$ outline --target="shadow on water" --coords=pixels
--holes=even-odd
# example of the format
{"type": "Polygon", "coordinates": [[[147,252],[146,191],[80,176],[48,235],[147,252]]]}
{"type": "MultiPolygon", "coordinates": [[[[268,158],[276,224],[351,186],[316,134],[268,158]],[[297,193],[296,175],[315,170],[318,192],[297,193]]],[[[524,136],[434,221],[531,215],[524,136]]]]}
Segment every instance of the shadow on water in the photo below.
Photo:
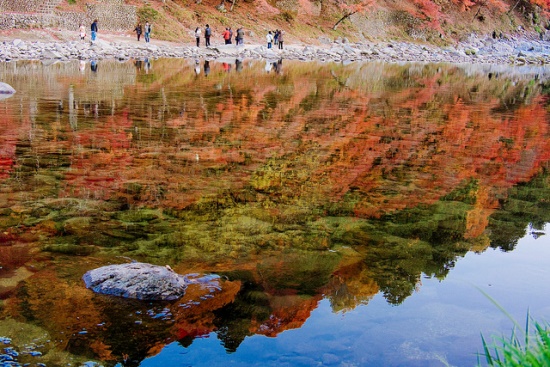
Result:
{"type": "MultiPolygon", "coordinates": [[[[549,70],[543,68],[515,69],[506,67],[408,64],[314,64],[276,60],[268,65],[250,61],[138,60],[126,63],[96,61],[87,68],[80,62],[44,66],[31,62],[0,64],[1,76],[18,91],[12,98],[0,102],[0,256],[1,335],[20,348],[30,345],[21,335],[8,335],[14,326],[34,329],[26,334],[42,333],[41,359],[51,364],[94,360],[135,365],[175,341],[188,348],[198,339],[215,333],[227,352],[234,353],[246,338],[257,334],[275,338],[285,330],[301,328],[322,299],[328,299],[333,312],[346,312],[367,304],[380,293],[390,305],[400,305],[421,286],[421,277],[445,279],[458,260],[470,251],[481,253],[491,246],[511,252],[529,225],[532,235],[541,235],[549,218],[549,70]],[[198,285],[175,303],[147,303],[96,295],[85,289],[80,276],[89,269],[132,259],[170,266],[179,273],[199,272],[220,274],[225,280],[220,292],[208,293],[198,285]]],[[[19,356],[20,363],[34,360],[29,353],[19,356]]]]}

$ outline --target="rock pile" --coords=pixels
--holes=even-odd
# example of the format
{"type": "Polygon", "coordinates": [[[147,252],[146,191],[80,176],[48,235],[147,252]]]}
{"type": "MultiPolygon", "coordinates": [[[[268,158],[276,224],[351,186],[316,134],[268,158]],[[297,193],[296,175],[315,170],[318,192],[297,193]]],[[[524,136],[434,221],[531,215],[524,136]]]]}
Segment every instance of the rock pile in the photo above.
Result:
{"type": "Polygon", "coordinates": [[[73,59],[91,60],[108,59],[116,59],[121,60],[151,58],[180,58],[211,59],[232,57],[243,59],[258,59],[275,60],[280,59],[309,61],[313,60],[339,62],[353,61],[418,62],[482,63],[491,64],[550,64],[550,43],[544,40],[525,37],[498,39],[473,37],[452,47],[440,47],[402,42],[392,43],[348,43],[345,39],[318,46],[290,45],[283,50],[269,49],[262,45],[220,45],[207,48],[169,44],[155,45],[154,43],[110,42],[100,40],[92,43],[80,41],[60,42],[26,42],[18,39],[0,44],[0,61],[21,60],[54,60],[65,61],[73,59]]]}

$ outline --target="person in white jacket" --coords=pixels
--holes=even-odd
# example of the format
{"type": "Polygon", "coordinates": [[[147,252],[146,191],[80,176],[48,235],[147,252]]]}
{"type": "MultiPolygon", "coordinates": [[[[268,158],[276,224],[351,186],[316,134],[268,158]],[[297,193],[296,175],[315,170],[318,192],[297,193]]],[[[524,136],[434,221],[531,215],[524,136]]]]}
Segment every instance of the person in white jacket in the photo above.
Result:
{"type": "Polygon", "coordinates": [[[198,26],[195,31],[196,45],[198,48],[200,45],[201,30],[198,26]]]}
{"type": "Polygon", "coordinates": [[[86,36],[86,32],[85,28],[83,24],[80,24],[79,29],[80,35],[80,39],[83,40],[84,40],[86,36]]]}

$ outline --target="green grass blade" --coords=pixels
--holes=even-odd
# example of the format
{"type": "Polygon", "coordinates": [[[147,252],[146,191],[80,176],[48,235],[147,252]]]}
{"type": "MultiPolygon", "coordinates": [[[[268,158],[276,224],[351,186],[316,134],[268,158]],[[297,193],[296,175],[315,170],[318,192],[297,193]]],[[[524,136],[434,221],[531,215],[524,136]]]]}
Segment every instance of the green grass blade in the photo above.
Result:
{"type": "Polygon", "coordinates": [[[527,312],[525,331],[525,348],[528,349],[529,347],[529,334],[530,336],[529,329],[530,315],[529,308],[527,312]]]}
{"type": "Polygon", "coordinates": [[[486,297],[505,315],[511,320],[516,327],[520,330],[522,329],[521,327],[515,319],[495,300],[488,294],[485,291],[478,287],[475,287],[486,297]]]}
{"type": "Polygon", "coordinates": [[[483,347],[487,363],[490,365],[493,365],[493,363],[491,355],[489,351],[489,349],[485,339],[481,333],[482,343],[483,347]]]}
{"type": "MultiPolygon", "coordinates": [[[[492,337],[494,343],[490,346],[482,335],[482,343],[486,359],[487,365],[491,367],[550,367],[550,324],[534,321],[528,309],[524,330],[519,325],[509,313],[484,291],[478,288],[478,290],[488,298],[513,324],[511,336],[508,338],[502,337],[492,337]],[[521,332],[526,334],[520,337],[521,332]]],[[[478,366],[481,367],[480,358],[478,353],[478,366]]]]}

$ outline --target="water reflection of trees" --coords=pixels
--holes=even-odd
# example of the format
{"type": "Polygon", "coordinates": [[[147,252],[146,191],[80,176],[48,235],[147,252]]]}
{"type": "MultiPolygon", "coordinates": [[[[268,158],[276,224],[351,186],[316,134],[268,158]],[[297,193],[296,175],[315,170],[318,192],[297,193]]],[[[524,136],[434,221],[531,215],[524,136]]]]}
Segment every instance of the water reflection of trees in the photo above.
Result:
{"type": "MultiPolygon", "coordinates": [[[[335,312],[351,310],[381,292],[390,304],[400,304],[420,286],[422,276],[444,278],[459,258],[469,250],[481,252],[489,246],[512,250],[530,222],[535,230],[548,221],[549,178],[547,173],[550,154],[548,123],[547,85],[540,77],[503,70],[494,71],[490,79],[482,68],[430,65],[286,65],[281,75],[263,73],[263,65],[247,64],[236,77],[212,61],[208,78],[197,78],[190,64],[158,60],[148,74],[129,65],[103,63],[94,79],[73,75],[70,66],[55,66],[60,69],[45,76],[26,66],[18,73],[8,73],[12,83],[28,89],[30,80],[43,77],[49,98],[42,98],[38,89],[15,107],[6,103],[6,127],[1,127],[6,167],[0,174],[0,239],[13,260],[4,268],[11,271],[30,261],[29,250],[17,258],[16,244],[39,248],[44,256],[122,255],[185,270],[187,262],[223,273],[229,280],[242,282],[241,288],[214,308],[178,320],[179,330],[169,336],[187,346],[196,337],[215,330],[228,351],[235,351],[247,335],[259,334],[271,336],[302,325],[322,297],[328,297],[335,312]]],[[[29,320],[39,320],[51,331],[68,327],[63,320],[47,318],[59,308],[74,312],[62,299],[43,297],[39,290],[49,287],[38,275],[20,288],[4,312],[29,320]]],[[[108,351],[119,354],[129,349],[139,359],[158,350],[167,334],[162,325],[145,335],[151,341],[123,339],[124,330],[133,330],[135,319],[127,317],[116,328],[100,336],[93,353],[109,358],[108,351]]],[[[73,295],[91,323],[96,323],[105,305],[92,309],[86,305],[91,301],[83,295],[73,295]]],[[[79,278],[49,272],[47,278],[62,285],[59,294],[68,292],[65,279],[79,278]]],[[[87,354],[88,342],[84,337],[65,347],[77,353],[87,354]]],[[[109,323],[116,324],[118,308],[111,308],[109,323]]]]}
{"type": "MultiPolygon", "coordinates": [[[[282,260],[277,268],[273,262],[268,266],[273,274],[264,271],[266,264],[258,264],[256,271],[263,277],[259,280],[252,275],[234,274],[236,278],[247,279],[235,302],[217,311],[218,335],[229,351],[234,351],[246,336],[256,333],[274,335],[290,327],[299,327],[304,320],[286,304],[283,311],[275,306],[273,299],[282,291],[298,294],[305,297],[298,308],[307,313],[316,306],[317,296],[311,300],[305,296],[303,283],[309,283],[314,295],[320,292],[329,299],[334,312],[350,310],[362,304],[366,304],[380,291],[389,303],[397,305],[401,303],[421,286],[421,277],[436,277],[443,280],[459,258],[463,256],[470,250],[483,251],[485,247],[479,247],[477,239],[466,239],[467,212],[472,208],[472,193],[477,189],[474,183],[462,187],[433,205],[408,209],[373,220],[351,224],[343,237],[333,234],[340,244],[338,258],[349,259],[339,264],[316,260],[312,262],[324,265],[308,271],[303,276],[303,263],[313,263],[305,258],[298,261],[287,260],[297,269],[289,272],[288,263],[282,260]],[[318,277],[311,283],[312,274],[329,279],[320,282],[318,277]],[[347,245],[354,247],[353,253],[347,245]],[[285,283],[285,279],[291,279],[290,283],[285,283]],[[250,324],[256,325],[251,331],[250,324]],[[281,273],[273,269],[283,269],[281,273]]],[[[529,223],[549,223],[548,198],[550,194],[550,177],[547,173],[537,176],[532,182],[519,185],[515,188],[507,200],[502,209],[496,210],[491,217],[486,235],[491,246],[509,250],[513,249],[518,239],[525,236],[529,223]],[[517,200],[523,201],[519,206],[517,200]]],[[[340,227],[351,223],[340,222],[340,227]]]]}
{"type": "Polygon", "coordinates": [[[533,231],[542,229],[545,223],[550,222],[550,215],[548,209],[548,197],[550,197],[550,176],[546,173],[535,177],[531,182],[518,185],[511,190],[509,196],[502,201],[502,207],[494,212],[489,219],[489,224],[484,234],[475,238],[467,238],[467,212],[472,209],[471,195],[465,189],[476,190],[475,185],[469,185],[444,198],[436,204],[429,206],[421,206],[385,215],[378,220],[372,221],[374,228],[366,226],[353,232],[347,242],[356,246],[361,243],[364,248],[364,265],[355,277],[364,278],[364,273],[368,274],[369,281],[374,281],[383,293],[388,302],[398,304],[404,301],[421,284],[421,276],[426,276],[444,279],[457,260],[469,250],[482,251],[488,246],[500,248],[505,251],[513,250],[519,239],[525,236],[529,227],[533,231]],[[484,246],[480,247],[479,238],[487,238],[484,246]]]}
{"type": "Polygon", "coordinates": [[[514,249],[517,244],[518,240],[526,235],[526,228],[530,228],[531,232],[534,233],[543,229],[545,224],[550,222],[550,198],[549,175],[546,173],[537,176],[528,183],[522,183],[510,190],[509,195],[501,200],[501,208],[492,215],[488,229],[491,240],[491,247],[500,248],[505,251],[510,251],[514,249]]]}

